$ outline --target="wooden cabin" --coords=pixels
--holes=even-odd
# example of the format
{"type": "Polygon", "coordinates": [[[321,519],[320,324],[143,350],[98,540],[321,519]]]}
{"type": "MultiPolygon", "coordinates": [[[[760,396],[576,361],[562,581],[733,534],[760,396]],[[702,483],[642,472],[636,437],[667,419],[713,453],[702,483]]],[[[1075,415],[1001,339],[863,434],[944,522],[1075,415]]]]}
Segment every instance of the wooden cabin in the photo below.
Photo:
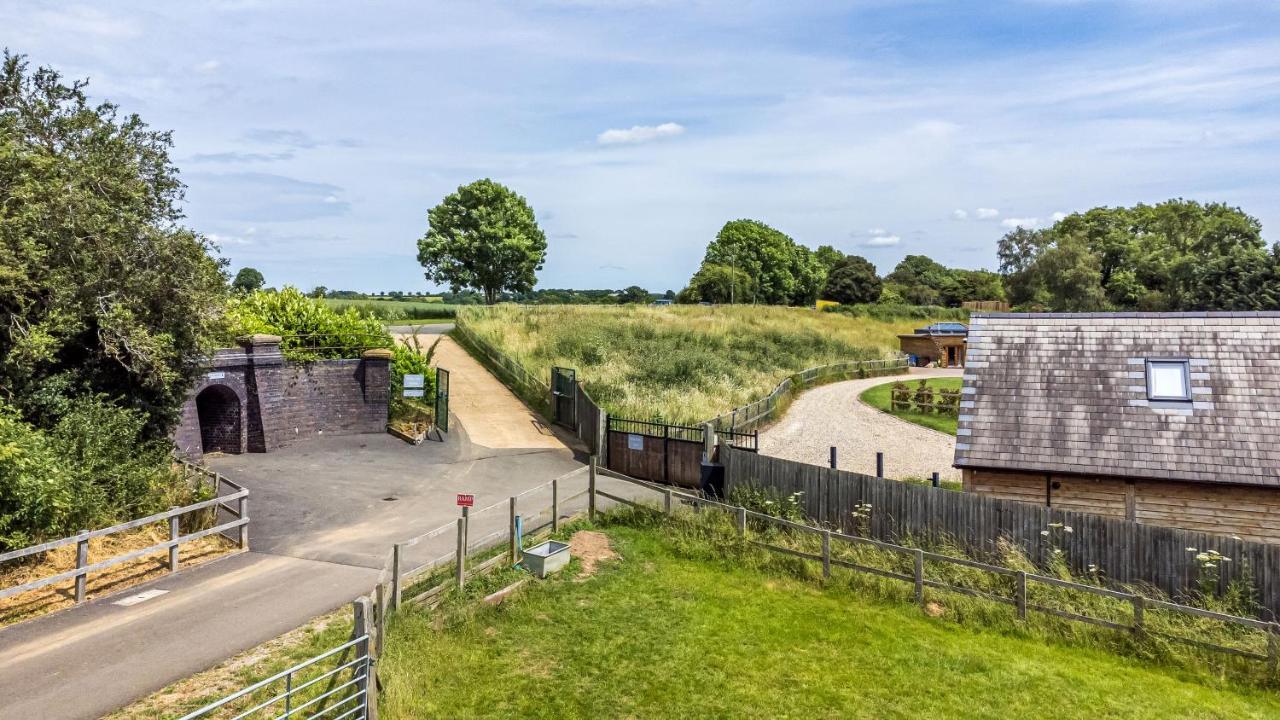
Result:
{"type": "Polygon", "coordinates": [[[968,327],[962,323],[944,322],[934,324],[915,330],[913,334],[899,335],[901,351],[913,358],[915,366],[925,366],[935,363],[940,367],[963,367],[965,363],[968,327]]]}
{"type": "Polygon", "coordinates": [[[1032,314],[1001,313],[976,315],[971,319],[955,457],[966,491],[1148,523],[1237,536],[1246,539],[1280,544],[1280,313],[1200,313],[1032,314]]]}

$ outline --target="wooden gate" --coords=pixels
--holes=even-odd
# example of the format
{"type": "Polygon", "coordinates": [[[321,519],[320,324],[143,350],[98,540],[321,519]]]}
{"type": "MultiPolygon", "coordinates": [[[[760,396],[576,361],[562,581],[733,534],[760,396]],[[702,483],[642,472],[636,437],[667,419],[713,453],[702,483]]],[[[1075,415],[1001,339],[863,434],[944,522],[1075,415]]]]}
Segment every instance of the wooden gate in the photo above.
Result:
{"type": "Polygon", "coordinates": [[[442,368],[437,367],[436,372],[435,423],[440,432],[449,432],[449,371],[442,368]]]}
{"type": "MultiPolygon", "coordinates": [[[[703,428],[609,417],[607,421],[607,468],[635,478],[692,488],[701,488],[704,433],[703,428]]],[[[757,433],[721,432],[716,434],[739,449],[756,452],[758,447],[757,433]]]]}
{"type": "Polygon", "coordinates": [[[553,418],[556,423],[577,430],[577,394],[576,371],[570,368],[552,367],[553,418]]]}

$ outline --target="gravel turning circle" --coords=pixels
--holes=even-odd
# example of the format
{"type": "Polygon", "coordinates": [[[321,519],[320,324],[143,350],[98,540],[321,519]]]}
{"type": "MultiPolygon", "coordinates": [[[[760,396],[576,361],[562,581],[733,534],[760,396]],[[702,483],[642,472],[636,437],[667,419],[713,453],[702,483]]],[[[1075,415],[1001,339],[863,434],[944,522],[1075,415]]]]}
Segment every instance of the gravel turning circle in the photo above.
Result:
{"type": "Polygon", "coordinates": [[[794,401],[781,420],[760,434],[760,452],[767,455],[813,464],[828,465],[830,446],[837,447],[838,468],[871,475],[875,475],[875,452],[885,453],[885,475],[891,478],[928,477],[936,470],[943,479],[960,480],[960,471],[952,467],[955,445],[954,437],[899,419],[865,404],[858,399],[858,394],[871,387],[900,379],[909,381],[929,377],[959,377],[963,371],[959,369],[913,368],[909,374],[846,381],[818,387],[804,392],[794,401]]]}

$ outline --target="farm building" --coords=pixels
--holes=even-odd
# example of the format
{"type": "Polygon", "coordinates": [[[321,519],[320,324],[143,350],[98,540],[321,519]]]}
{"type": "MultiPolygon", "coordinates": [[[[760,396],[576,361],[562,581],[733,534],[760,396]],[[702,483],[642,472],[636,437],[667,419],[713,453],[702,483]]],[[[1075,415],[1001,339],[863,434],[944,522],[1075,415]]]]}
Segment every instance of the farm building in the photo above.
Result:
{"type": "Polygon", "coordinates": [[[955,457],[966,491],[1155,524],[1238,536],[1249,540],[1280,542],[1280,313],[1198,313],[1028,314],[999,313],[974,316],[970,324],[968,365],[964,377],[955,457]]]}
{"type": "Polygon", "coordinates": [[[969,327],[961,323],[949,322],[941,322],[917,329],[911,334],[899,335],[901,351],[913,358],[916,366],[924,366],[936,362],[939,367],[964,367],[966,357],[966,339],[969,327]]]}

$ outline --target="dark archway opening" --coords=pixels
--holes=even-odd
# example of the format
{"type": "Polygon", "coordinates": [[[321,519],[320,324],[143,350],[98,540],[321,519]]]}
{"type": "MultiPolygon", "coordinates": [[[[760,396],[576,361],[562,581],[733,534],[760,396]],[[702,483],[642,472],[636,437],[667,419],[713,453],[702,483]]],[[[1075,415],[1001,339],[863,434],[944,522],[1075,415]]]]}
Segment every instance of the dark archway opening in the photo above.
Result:
{"type": "Polygon", "coordinates": [[[222,385],[213,385],[200,392],[196,399],[203,453],[216,452],[238,454],[242,452],[241,437],[241,411],[239,399],[231,389],[222,385]]]}

